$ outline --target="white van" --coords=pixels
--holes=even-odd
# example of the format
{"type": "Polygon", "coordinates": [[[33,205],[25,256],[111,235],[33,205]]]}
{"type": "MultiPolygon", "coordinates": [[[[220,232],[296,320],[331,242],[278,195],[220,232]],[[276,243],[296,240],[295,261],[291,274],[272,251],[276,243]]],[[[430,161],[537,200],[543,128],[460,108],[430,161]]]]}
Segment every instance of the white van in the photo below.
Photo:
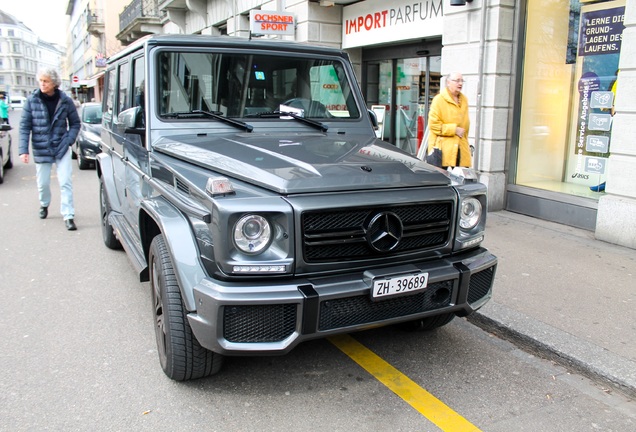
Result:
{"type": "Polygon", "coordinates": [[[26,98],[22,96],[10,96],[10,104],[11,109],[19,108],[23,108],[25,101],[26,103],[26,98]]]}

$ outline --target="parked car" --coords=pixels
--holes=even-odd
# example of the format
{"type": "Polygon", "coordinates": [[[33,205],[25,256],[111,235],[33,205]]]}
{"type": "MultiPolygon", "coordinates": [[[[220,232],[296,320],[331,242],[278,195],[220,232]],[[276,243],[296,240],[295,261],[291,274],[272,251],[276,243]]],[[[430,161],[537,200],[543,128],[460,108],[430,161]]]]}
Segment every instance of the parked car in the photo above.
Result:
{"type": "Polygon", "coordinates": [[[12,147],[11,136],[8,132],[13,128],[7,124],[1,124],[0,127],[0,184],[4,182],[4,178],[5,170],[13,167],[12,156],[12,147]]]}
{"type": "Polygon", "coordinates": [[[76,140],[73,146],[73,158],[77,159],[78,165],[80,170],[84,170],[94,165],[97,154],[101,152],[100,140],[102,116],[102,104],[91,102],[82,104],[79,110],[79,116],[81,120],[81,127],[76,140]]]}
{"type": "Polygon", "coordinates": [[[24,105],[26,101],[26,98],[22,96],[10,96],[10,107],[12,110],[17,108],[21,109],[24,105]]]}
{"type": "Polygon", "coordinates": [[[111,56],[105,73],[105,107],[102,136],[103,152],[97,155],[103,242],[109,249],[124,248],[141,281],[149,281],[160,365],[167,376],[177,381],[199,378],[219,372],[225,356],[285,354],[303,341],[398,323],[426,331],[448,324],[456,316],[470,315],[491,298],[497,258],[481,246],[486,225],[487,189],[470,169],[441,170],[375,137],[373,116],[367,108],[346,51],[285,41],[192,35],[152,35],[111,56]]]}

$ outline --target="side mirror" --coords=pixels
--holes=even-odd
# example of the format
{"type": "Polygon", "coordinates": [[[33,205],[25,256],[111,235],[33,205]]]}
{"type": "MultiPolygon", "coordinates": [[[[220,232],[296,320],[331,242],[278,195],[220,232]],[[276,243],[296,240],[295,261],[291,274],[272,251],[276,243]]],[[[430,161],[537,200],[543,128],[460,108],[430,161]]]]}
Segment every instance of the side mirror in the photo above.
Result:
{"type": "Polygon", "coordinates": [[[143,114],[141,107],[137,106],[136,107],[130,108],[122,112],[118,116],[118,122],[122,125],[124,129],[124,133],[130,134],[145,135],[145,127],[140,127],[143,123],[140,124],[139,120],[143,114]]]}
{"type": "Polygon", "coordinates": [[[367,110],[374,129],[377,129],[379,126],[376,114],[373,110],[369,109],[367,110]]]}

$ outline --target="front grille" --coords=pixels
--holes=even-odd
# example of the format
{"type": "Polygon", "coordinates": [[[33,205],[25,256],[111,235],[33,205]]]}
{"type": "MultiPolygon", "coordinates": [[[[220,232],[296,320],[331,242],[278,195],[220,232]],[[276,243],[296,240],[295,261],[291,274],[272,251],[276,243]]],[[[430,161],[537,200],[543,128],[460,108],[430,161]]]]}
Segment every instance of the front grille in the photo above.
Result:
{"type": "Polygon", "coordinates": [[[228,342],[241,343],[276,342],[284,340],[292,334],[296,328],[297,304],[274,304],[272,305],[234,306],[225,306],[224,311],[224,337],[228,342]]]}
{"type": "Polygon", "coordinates": [[[321,301],[320,308],[319,330],[323,331],[385,320],[419,313],[445,307],[451,304],[452,281],[445,281],[432,284],[426,289],[416,294],[377,301],[372,301],[368,295],[321,301]]]}
{"type": "Polygon", "coordinates": [[[493,282],[495,266],[493,266],[476,273],[472,274],[470,279],[468,297],[468,303],[474,303],[487,295],[493,282]]]}
{"type": "Polygon", "coordinates": [[[391,256],[403,253],[443,246],[449,239],[453,207],[453,202],[436,202],[436,203],[365,207],[342,210],[336,209],[304,212],[302,216],[303,255],[305,262],[310,263],[350,260],[391,256]],[[402,235],[396,245],[388,251],[380,252],[369,243],[368,238],[369,225],[375,216],[383,212],[390,212],[396,215],[402,223],[402,235]]]}

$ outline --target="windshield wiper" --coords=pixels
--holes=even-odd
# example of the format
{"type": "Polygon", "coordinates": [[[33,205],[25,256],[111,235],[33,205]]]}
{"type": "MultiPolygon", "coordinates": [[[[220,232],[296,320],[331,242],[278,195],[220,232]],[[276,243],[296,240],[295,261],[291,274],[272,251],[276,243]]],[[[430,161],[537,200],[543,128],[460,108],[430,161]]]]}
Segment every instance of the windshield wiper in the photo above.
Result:
{"type": "Polygon", "coordinates": [[[328,130],[328,126],[318,121],[306,118],[295,113],[276,110],[276,111],[269,112],[255,113],[244,116],[247,117],[270,118],[279,118],[284,116],[288,116],[309,125],[321,130],[321,131],[325,132],[328,130]]]}
{"type": "Polygon", "coordinates": [[[194,110],[190,111],[174,112],[162,114],[161,117],[168,118],[192,118],[206,116],[223,122],[244,130],[248,132],[252,132],[253,126],[239,120],[234,119],[223,116],[221,112],[214,112],[202,110],[194,110]]]}

